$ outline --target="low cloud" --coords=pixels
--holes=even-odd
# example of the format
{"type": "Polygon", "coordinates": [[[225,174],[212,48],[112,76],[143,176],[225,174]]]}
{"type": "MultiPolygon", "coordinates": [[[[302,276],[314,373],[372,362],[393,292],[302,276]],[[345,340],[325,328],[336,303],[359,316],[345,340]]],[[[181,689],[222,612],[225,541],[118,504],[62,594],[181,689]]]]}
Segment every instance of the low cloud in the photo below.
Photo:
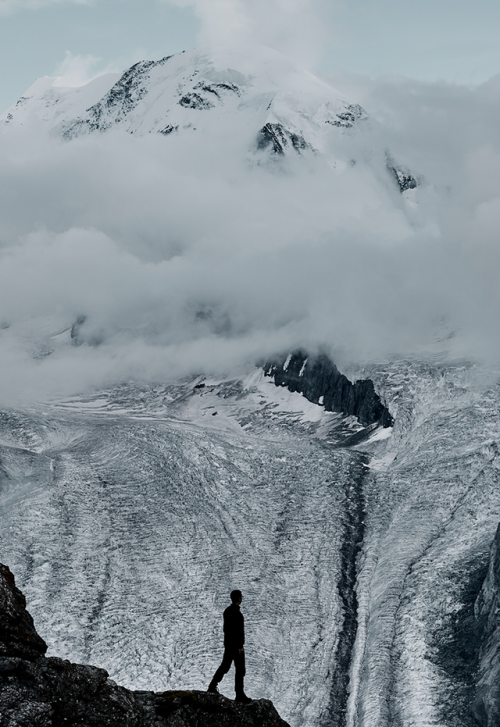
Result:
{"type": "Polygon", "coordinates": [[[476,89],[391,79],[375,82],[344,77],[336,80],[363,103],[375,121],[360,134],[342,137],[335,152],[357,160],[355,165],[331,167],[320,155],[295,156],[280,162],[247,156],[247,132],[235,125],[233,134],[208,139],[202,134],[136,137],[116,131],[65,142],[22,130],[0,135],[0,319],[1,401],[61,395],[132,378],[156,382],[195,372],[220,371],[293,346],[327,347],[339,361],[373,361],[396,355],[444,354],[493,361],[499,356],[500,284],[500,188],[497,171],[500,160],[498,78],[476,89]],[[414,198],[405,200],[384,168],[383,155],[386,148],[422,181],[414,198]]]}
{"type": "Polygon", "coordinates": [[[325,23],[325,18],[330,18],[334,3],[325,4],[323,0],[161,0],[164,2],[181,7],[192,7],[202,23],[200,42],[215,45],[268,45],[292,57],[305,65],[311,66],[320,58],[325,40],[333,41],[335,31],[325,23]]]}
{"type": "Polygon", "coordinates": [[[102,62],[101,58],[90,55],[83,55],[73,54],[69,51],[66,51],[64,59],[55,69],[53,74],[56,78],[53,84],[54,87],[78,87],[86,84],[98,77],[109,73],[113,73],[119,70],[115,65],[109,65],[103,69],[99,67],[102,62]]]}

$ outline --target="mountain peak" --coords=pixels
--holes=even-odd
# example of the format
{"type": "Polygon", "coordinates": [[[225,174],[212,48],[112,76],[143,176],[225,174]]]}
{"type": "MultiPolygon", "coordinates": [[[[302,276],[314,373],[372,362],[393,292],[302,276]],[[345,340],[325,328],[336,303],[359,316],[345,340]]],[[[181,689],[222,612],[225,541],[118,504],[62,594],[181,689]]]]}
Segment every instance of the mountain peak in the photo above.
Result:
{"type": "Polygon", "coordinates": [[[368,117],[359,105],[350,103],[343,95],[275,50],[265,47],[241,49],[200,47],[155,61],[139,61],[118,77],[111,73],[98,78],[84,86],[70,89],[58,86],[55,79],[39,79],[19,101],[1,118],[6,126],[14,127],[33,122],[42,123],[51,133],[69,140],[82,135],[118,129],[137,135],[157,133],[164,135],[191,133],[200,129],[207,135],[227,132],[236,126],[243,131],[249,150],[259,151],[266,150],[272,154],[301,153],[307,149],[321,151],[328,147],[328,138],[356,126],[368,117]]]}

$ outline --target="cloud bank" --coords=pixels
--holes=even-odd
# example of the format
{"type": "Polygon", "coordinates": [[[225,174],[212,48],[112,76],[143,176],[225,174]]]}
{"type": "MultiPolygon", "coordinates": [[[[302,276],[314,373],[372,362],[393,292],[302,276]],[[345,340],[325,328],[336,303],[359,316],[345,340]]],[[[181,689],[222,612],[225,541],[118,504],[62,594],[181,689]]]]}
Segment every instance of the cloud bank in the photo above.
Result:
{"type": "Polygon", "coordinates": [[[56,68],[54,72],[56,79],[53,84],[54,87],[60,86],[65,87],[80,87],[105,74],[119,72],[115,65],[110,64],[104,69],[99,69],[102,59],[91,55],[83,55],[73,54],[69,51],[66,51],[64,59],[56,68]]]}
{"type": "Polygon", "coordinates": [[[168,4],[193,8],[202,23],[200,39],[202,43],[214,45],[268,45],[309,66],[313,65],[320,56],[327,37],[331,43],[334,38],[334,27],[325,23],[326,18],[330,18],[335,3],[331,3],[327,6],[322,0],[162,0],[168,4]]]}
{"type": "Polygon", "coordinates": [[[339,361],[372,361],[395,355],[426,355],[448,350],[449,355],[495,361],[499,355],[500,285],[500,189],[497,169],[500,160],[498,78],[476,89],[391,79],[376,83],[345,76],[341,80],[375,117],[370,131],[341,140],[357,163],[339,170],[319,155],[297,157],[278,163],[254,163],[245,155],[243,131],[208,141],[202,135],[134,137],[117,131],[62,143],[35,130],[0,135],[0,289],[0,401],[62,395],[133,378],[157,382],[196,372],[221,371],[294,346],[327,347],[339,361]],[[415,199],[405,201],[389,178],[377,172],[372,158],[387,148],[423,180],[415,199]]]}

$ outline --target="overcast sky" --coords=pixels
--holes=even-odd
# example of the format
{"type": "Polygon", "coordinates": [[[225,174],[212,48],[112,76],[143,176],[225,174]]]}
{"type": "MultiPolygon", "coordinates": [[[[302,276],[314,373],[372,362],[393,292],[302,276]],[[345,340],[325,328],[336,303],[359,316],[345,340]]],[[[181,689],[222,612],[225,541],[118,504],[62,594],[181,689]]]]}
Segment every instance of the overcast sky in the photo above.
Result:
{"type": "Polygon", "coordinates": [[[225,41],[243,33],[297,57],[312,69],[327,76],[337,67],[374,77],[391,72],[429,81],[441,79],[459,83],[479,83],[498,73],[500,66],[500,4],[492,0],[419,0],[346,0],[340,3],[332,0],[164,0],[0,0],[0,56],[1,60],[0,111],[4,111],[18,99],[38,76],[67,74],[72,83],[76,83],[105,70],[121,71],[139,59],[155,59],[192,47],[205,40],[225,41]]]}

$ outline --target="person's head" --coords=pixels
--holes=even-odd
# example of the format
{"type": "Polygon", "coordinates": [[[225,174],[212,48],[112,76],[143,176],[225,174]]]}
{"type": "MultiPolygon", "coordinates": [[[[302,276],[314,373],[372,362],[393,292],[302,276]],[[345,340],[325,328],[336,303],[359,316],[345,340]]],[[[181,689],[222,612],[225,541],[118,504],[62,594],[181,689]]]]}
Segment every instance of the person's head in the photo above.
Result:
{"type": "Polygon", "coordinates": [[[242,598],[242,594],[240,590],[233,590],[230,595],[231,601],[233,604],[237,605],[241,604],[242,598]]]}

